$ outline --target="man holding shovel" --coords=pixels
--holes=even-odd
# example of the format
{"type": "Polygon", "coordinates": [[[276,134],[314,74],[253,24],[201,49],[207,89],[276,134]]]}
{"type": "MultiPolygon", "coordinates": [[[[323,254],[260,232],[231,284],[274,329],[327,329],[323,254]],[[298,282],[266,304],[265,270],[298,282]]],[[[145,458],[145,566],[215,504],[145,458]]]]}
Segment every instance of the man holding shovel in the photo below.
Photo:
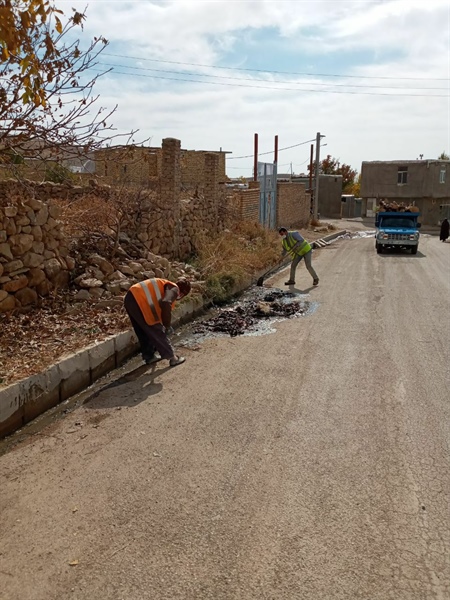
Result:
{"type": "Polygon", "coordinates": [[[153,278],[138,283],[130,287],[124,299],[124,305],[139,341],[143,358],[147,365],[167,358],[171,367],[184,363],[186,358],[175,355],[167,334],[171,331],[171,316],[176,300],[180,300],[190,292],[191,288],[190,282],[185,278],[179,278],[176,283],[160,278],[153,278]]]}
{"type": "Polygon", "coordinates": [[[293,258],[290,269],[290,275],[289,280],[285,282],[285,285],[295,285],[295,274],[296,268],[300,261],[304,258],[306,267],[313,278],[313,285],[316,286],[320,282],[316,272],[312,266],[312,246],[296,231],[289,231],[283,227],[279,229],[279,235],[283,238],[282,243],[283,249],[282,254],[284,257],[287,253],[293,258]]]}

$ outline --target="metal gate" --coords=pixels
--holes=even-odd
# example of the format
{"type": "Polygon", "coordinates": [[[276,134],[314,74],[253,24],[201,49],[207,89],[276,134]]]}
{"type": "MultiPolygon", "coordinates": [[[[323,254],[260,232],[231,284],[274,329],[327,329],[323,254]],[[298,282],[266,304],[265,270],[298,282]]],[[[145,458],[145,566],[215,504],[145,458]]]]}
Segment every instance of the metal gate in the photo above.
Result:
{"type": "Polygon", "coordinates": [[[276,225],[276,212],[277,190],[277,163],[266,163],[258,162],[258,170],[257,177],[260,184],[259,222],[265,227],[271,229],[275,229],[276,225]]]}

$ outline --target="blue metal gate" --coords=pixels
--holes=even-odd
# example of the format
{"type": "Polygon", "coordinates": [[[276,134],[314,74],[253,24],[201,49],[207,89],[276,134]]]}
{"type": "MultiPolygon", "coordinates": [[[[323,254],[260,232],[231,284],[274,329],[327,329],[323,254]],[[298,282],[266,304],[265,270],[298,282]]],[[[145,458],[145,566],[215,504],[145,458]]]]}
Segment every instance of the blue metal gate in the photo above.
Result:
{"type": "Polygon", "coordinates": [[[276,213],[277,191],[277,163],[266,163],[258,162],[258,180],[260,184],[259,222],[265,227],[271,229],[275,229],[276,225],[276,213]]]}

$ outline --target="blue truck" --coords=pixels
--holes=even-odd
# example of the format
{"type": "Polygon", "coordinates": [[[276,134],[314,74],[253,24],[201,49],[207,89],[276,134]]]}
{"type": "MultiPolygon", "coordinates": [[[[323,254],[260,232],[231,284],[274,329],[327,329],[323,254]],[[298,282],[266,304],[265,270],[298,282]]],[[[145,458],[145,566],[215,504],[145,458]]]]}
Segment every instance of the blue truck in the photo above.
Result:
{"type": "Polygon", "coordinates": [[[382,253],[386,248],[396,248],[410,250],[412,255],[417,253],[420,235],[419,230],[422,224],[418,222],[419,212],[377,212],[375,222],[376,230],[376,242],[375,246],[378,253],[382,253]]]}

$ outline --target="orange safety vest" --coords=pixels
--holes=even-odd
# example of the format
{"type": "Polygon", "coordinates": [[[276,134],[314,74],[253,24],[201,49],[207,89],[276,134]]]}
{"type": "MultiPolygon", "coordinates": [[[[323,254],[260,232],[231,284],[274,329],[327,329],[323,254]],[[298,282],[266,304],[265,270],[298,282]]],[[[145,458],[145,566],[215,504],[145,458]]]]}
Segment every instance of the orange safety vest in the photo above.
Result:
{"type": "MultiPolygon", "coordinates": [[[[153,278],[138,283],[131,286],[129,290],[133,295],[139,306],[147,324],[151,326],[162,322],[162,316],[160,302],[164,296],[164,288],[166,284],[171,284],[178,288],[173,282],[163,279],[157,278],[153,278]]],[[[172,310],[174,307],[176,302],[172,302],[172,310]]]]}

